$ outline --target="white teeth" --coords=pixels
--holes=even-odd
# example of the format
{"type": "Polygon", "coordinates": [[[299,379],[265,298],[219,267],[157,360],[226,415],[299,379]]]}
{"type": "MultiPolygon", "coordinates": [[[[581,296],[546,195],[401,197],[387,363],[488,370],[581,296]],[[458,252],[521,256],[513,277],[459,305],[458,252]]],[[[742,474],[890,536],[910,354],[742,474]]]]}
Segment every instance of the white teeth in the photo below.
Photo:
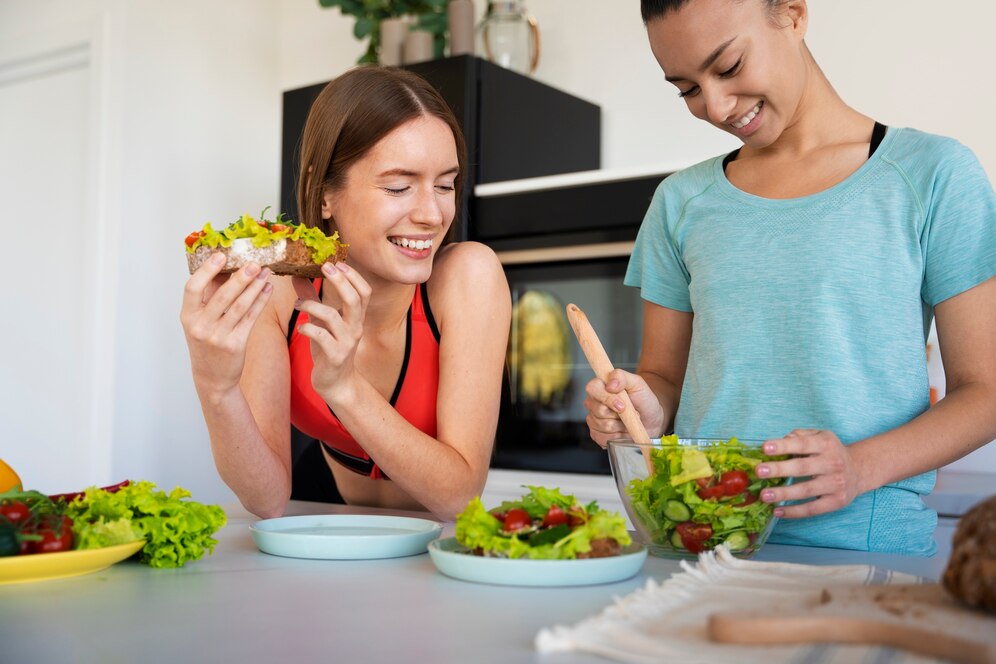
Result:
{"type": "Polygon", "coordinates": [[[397,237],[393,237],[389,240],[393,243],[403,247],[418,250],[424,250],[433,246],[433,239],[425,240],[412,240],[407,238],[397,237]]]}
{"type": "Polygon", "coordinates": [[[739,120],[732,123],[735,128],[739,129],[744,127],[754,119],[760,110],[764,102],[759,102],[750,112],[739,120]]]}

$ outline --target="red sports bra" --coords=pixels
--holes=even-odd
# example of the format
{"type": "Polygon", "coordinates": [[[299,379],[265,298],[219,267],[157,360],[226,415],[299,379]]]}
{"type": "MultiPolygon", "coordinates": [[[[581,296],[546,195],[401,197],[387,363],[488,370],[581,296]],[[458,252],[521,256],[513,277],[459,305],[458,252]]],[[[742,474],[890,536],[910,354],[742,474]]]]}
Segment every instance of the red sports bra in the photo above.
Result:
{"type": "MultiPolygon", "coordinates": [[[[340,422],[330,407],[314,389],[311,380],[313,365],[309,339],[298,332],[298,326],[308,321],[308,314],[295,310],[290,320],[288,337],[291,375],[291,423],[303,433],[322,442],[324,449],[336,460],[347,468],[375,479],[389,479],[340,422]]],[[[416,428],[430,436],[436,437],[436,409],[439,373],[439,332],[430,310],[425,282],[417,287],[407,315],[405,351],[399,377],[389,401],[396,411],[416,428]]],[[[321,294],[322,280],[315,280],[315,288],[321,294]]]]}

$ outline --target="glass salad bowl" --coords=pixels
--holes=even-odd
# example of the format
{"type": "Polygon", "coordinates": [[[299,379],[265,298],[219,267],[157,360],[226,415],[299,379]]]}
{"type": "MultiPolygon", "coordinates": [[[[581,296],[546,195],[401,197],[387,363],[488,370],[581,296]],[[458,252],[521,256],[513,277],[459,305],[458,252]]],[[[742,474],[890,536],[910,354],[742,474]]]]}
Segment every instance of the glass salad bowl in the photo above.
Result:
{"type": "Polygon", "coordinates": [[[760,448],[763,441],[735,439],[682,439],[671,436],[651,441],[651,446],[640,445],[630,439],[610,440],[607,445],[613,477],[625,508],[636,530],[637,538],[653,555],[670,558],[693,558],[724,543],[735,557],[748,558],[764,545],[777,520],[773,513],[775,505],[759,500],[762,488],[784,484],[785,478],[759,479],[753,470],[762,460],[778,460],[786,457],[767,457],[760,448]]]}

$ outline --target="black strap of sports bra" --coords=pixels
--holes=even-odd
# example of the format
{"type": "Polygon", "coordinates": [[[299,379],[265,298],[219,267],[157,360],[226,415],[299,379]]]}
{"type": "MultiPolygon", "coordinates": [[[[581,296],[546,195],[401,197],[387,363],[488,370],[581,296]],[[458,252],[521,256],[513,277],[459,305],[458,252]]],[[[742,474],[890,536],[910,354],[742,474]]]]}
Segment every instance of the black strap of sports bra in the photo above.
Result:
{"type": "Polygon", "coordinates": [[[879,122],[877,120],[874,124],[872,135],[870,141],[869,158],[874,154],[884,138],[886,134],[887,127],[879,122]]]}
{"type": "MultiPolygon", "coordinates": [[[[870,141],[869,154],[869,158],[873,155],[886,135],[887,126],[875,120],[872,135],[870,141]]],[[[727,155],[722,162],[724,173],[728,165],[738,157],[741,148],[738,148],[727,155]]]]}

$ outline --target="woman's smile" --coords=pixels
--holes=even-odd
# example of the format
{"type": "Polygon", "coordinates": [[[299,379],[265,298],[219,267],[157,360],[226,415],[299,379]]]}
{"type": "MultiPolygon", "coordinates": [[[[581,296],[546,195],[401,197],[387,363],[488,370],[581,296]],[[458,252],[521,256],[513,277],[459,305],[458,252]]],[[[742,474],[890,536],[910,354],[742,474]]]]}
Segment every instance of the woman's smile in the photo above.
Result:
{"type": "Polygon", "coordinates": [[[431,257],[433,252],[434,240],[434,236],[392,236],[387,239],[404,255],[412,258],[423,259],[431,257]]]}

